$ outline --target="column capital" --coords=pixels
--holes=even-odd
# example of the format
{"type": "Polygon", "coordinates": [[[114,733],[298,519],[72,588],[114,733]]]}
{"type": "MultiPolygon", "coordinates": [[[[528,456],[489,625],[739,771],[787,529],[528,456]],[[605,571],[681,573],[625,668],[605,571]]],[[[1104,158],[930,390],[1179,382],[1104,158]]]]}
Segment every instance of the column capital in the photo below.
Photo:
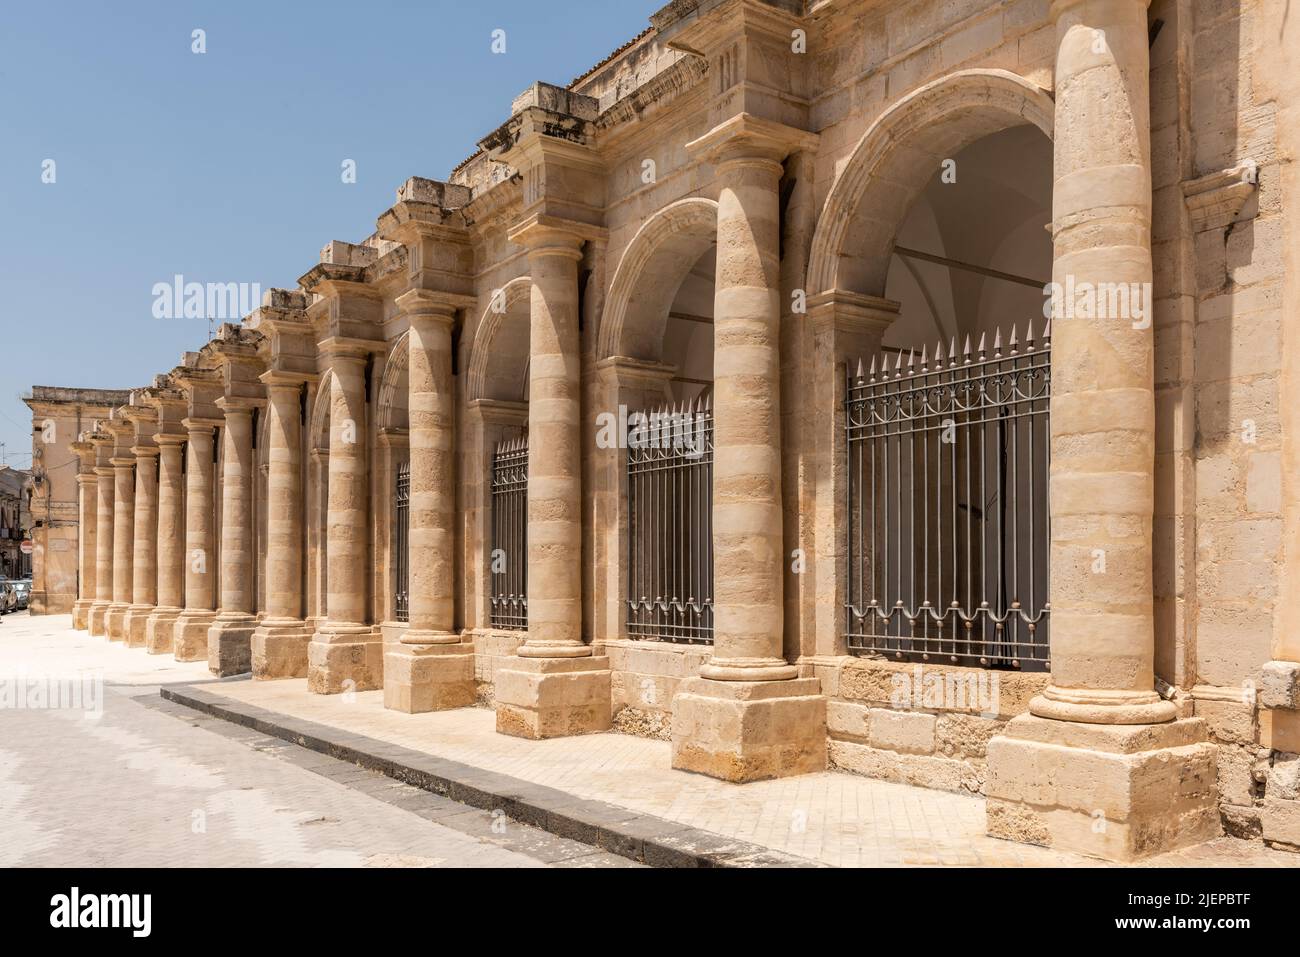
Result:
{"type": "Polygon", "coordinates": [[[582,257],[582,247],[585,242],[604,242],[608,234],[606,229],[577,221],[538,213],[527,217],[513,225],[508,233],[508,241],[527,248],[530,258],[545,256],[559,256],[579,261],[582,257]]]}
{"type": "Polygon", "coordinates": [[[166,433],[161,433],[155,436],[155,441],[162,450],[171,447],[181,447],[188,439],[188,434],[166,433]]]}
{"type": "Polygon", "coordinates": [[[228,397],[223,397],[215,401],[217,406],[227,418],[238,416],[251,416],[254,410],[265,404],[260,401],[246,398],[228,397]]]}
{"type": "Polygon", "coordinates": [[[321,340],[318,344],[319,355],[331,366],[341,362],[363,363],[371,353],[384,346],[383,342],[335,336],[321,340]]]}
{"type": "Polygon", "coordinates": [[[836,330],[853,333],[864,332],[883,333],[899,316],[901,307],[898,302],[874,296],[834,289],[811,297],[807,302],[809,318],[816,326],[833,325],[836,330]]]}
{"type": "Polygon", "coordinates": [[[528,403],[482,398],[469,401],[467,411],[484,423],[510,425],[526,425],[528,421],[529,407],[528,403]]]}
{"type": "Polygon", "coordinates": [[[208,418],[185,418],[181,424],[186,430],[190,438],[206,434],[210,436],[223,424],[223,420],[208,418]]]}
{"type": "Polygon", "coordinates": [[[476,297],[423,288],[412,288],[397,296],[394,301],[399,310],[412,321],[419,319],[442,321],[450,325],[454,322],[456,314],[460,309],[473,309],[477,302],[476,297]]]}
{"type": "Polygon", "coordinates": [[[110,463],[113,468],[117,470],[122,470],[134,467],[136,463],[136,459],[134,455],[117,455],[110,459],[110,463]]]}
{"type": "Polygon", "coordinates": [[[687,152],[695,157],[723,164],[740,162],[778,164],[794,152],[816,152],[820,138],[818,134],[746,113],[741,113],[727,119],[701,137],[686,144],[687,152]]]}
{"type": "Polygon", "coordinates": [[[160,451],[157,446],[144,446],[138,445],[133,447],[129,450],[137,460],[142,459],[150,459],[157,458],[160,451]]]}

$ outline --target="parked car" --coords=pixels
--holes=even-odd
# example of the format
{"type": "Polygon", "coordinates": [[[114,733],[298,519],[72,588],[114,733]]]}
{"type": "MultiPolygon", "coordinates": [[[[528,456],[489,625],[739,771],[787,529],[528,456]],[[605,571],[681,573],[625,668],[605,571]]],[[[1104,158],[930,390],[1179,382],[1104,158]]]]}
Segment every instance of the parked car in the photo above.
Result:
{"type": "Polygon", "coordinates": [[[16,606],[18,610],[28,609],[32,588],[32,579],[20,579],[11,582],[16,594],[16,606]]]}
{"type": "Polygon", "coordinates": [[[0,578],[0,615],[7,614],[17,610],[17,595],[16,590],[8,579],[0,578]]]}

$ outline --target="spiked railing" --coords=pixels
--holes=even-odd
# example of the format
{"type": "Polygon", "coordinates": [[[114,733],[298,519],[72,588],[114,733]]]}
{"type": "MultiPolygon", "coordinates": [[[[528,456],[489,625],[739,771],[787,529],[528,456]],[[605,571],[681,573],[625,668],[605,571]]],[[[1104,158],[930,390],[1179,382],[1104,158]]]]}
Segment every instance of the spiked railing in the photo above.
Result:
{"type": "Polygon", "coordinates": [[[490,623],[492,627],[507,630],[526,630],[528,622],[527,605],[527,535],[528,441],[527,436],[500,442],[494,452],[491,474],[491,541],[488,555],[490,586],[490,623]]]}
{"type": "Polygon", "coordinates": [[[676,404],[630,415],[627,454],[629,527],[628,636],[633,638],[690,643],[711,643],[713,630],[712,468],[713,464],[713,413],[708,395],[693,402],[676,404]]]}
{"type": "Polygon", "coordinates": [[[394,619],[400,622],[409,622],[409,527],[410,505],[410,463],[401,463],[397,470],[394,503],[393,547],[395,570],[394,619]]]}
{"type": "Polygon", "coordinates": [[[846,403],[847,455],[847,643],[850,651],[913,660],[1044,670],[1048,661],[1050,603],[1048,599],[1050,321],[1035,339],[1031,321],[1022,342],[1014,325],[1006,342],[998,329],[990,349],[984,332],[973,350],[969,334],[959,352],[956,338],[935,347],[886,355],[850,367],[846,403]]]}

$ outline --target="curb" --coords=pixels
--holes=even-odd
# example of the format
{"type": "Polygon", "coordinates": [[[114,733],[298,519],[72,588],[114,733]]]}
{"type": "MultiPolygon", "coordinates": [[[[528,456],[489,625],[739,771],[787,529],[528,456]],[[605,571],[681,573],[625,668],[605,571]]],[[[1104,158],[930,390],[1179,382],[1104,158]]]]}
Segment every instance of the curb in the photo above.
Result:
{"type": "Polygon", "coordinates": [[[353,733],[288,716],[218,696],[189,684],[160,688],[161,698],[291,743],[476,808],[502,811],[510,818],[567,839],[574,840],[653,867],[726,868],[753,867],[823,867],[821,863],[599,801],[584,799],[558,790],[353,733]]]}

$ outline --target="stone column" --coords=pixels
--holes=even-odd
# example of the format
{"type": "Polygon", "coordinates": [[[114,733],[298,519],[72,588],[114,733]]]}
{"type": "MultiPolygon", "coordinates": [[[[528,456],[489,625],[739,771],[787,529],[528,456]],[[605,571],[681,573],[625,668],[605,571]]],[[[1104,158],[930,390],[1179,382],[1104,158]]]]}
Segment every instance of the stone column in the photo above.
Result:
{"type": "Polygon", "coordinates": [[[317,399],[329,402],[330,434],[326,544],[326,616],[308,645],[308,689],[316,693],[333,694],[348,690],[374,690],[382,685],[382,641],[367,622],[368,460],[366,433],[365,355],[340,347],[331,352],[323,345],[331,375],[328,394],[317,399]]]}
{"type": "Polygon", "coordinates": [[[134,517],[132,603],[126,614],[123,626],[127,644],[132,647],[145,647],[147,621],[157,601],[157,485],[158,449],[154,446],[138,446],[132,449],[136,459],[135,510],[134,517]]]}
{"type": "Polygon", "coordinates": [[[723,123],[687,148],[712,159],[720,183],[714,329],[714,477],[713,506],[715,582],[714,654],[697,677],[683,682],[673,702],[673,766],[731,780],[749,780],[822,770],[826,759],[826,705],[817,678],[798,678],[798,669],[782,658],[784,557],[781,470],[779,347],[780,287],[779,262],[779,186],[783,158],[794,148],[815,146],[815,136],[742,114],[723,123]]]}
{"type": "Polygon", "coordinates": [[[77,453],[82,456],[84,468],[77,476],[79,501],[78,524],[79,528],[78,553],[78,598],[73,607],[73,628],[79,630],[88,630],[90,610],[94,603],[96,592],[96,568],[97,526],[96,502],[98,482],[93,469],[93,447],[88,443],[76,443],[84,447],[77,453]]]}
{"type": "Polygon", "coordinates": [[[252,407],[222,399],[218,403],[225,413],[222,462],[223,466],[220,558],[221,564],[219,609],[207,635],[207,657],[210,670],[219,677],[251,672],[251,637],[256,625],[253,583],[254,544],[252,523],[253,501],[252,407]]]}
{"type": "Polygon", "coordinates": [[[214,598],[213,578],[208,565],[213,560],[214,492],[214,427],[210,424],[187,419],[184,423],[189,435],[186,468],[185,570],[184,609],[177,617],[173,629],[173,652],[177,661],[207,661],[207,635],[215,615],[213,610],[214,598]]]}
{"type": "Polygon", "coordinates": [[[577,266],[582,257],[582,236],[544,220],[532,219],[513,231],[510,239],[527,247],[531,278],[530,325],[528,507],[528,639],[496,674],[497,731],[521,737],[542,738],[607,730],[611,725],[611,676],[607,657],[592,657],[592,648],[583,641],[581,594],[581,491],[580,452],[584,441],[580,417],[580,369],[577,266]]]}
{"type": "Polygon", "coordinates": [[[107,636],[106,618],[108,608],[112,600],[114,509],[114,472],[102,450],[99,454],[100,464],[95,468],[96,484],[96,520],[95,581],[96,585],[95,600],[91,607],[88,619],[90,634],[94,636],[107,636]]]}
{"type": "Polygon", "coordinates": [[[1175,721],[1176,707],[1155,692],[1152,563],[1154,436],[1153,331],[1151,327],[1151,193],[1147,0],[1057,0],[1053,7],[1057,36],[1053,225],[1055,289],[1119,283],[1142,290],[1144,322],[1127,315],[1091,315],[1058,297],[1052,326],[1051,475],[1051,685],[989,745],[988,827],[991,834],[1122,860],[1203,840],[1218,833],[1214,755],[1198,719],[1175,721]]]}
{"type": "Polygon", "coordinates": [[[410,319],[408,360],[410,477],[409,548],[409,619],[407,631],[394,649],[385,655],[384,698],[386,708],[415,713],[470,706],[476,698],[473,642],[464,641],[456,631],[454,613],[457,566],[455,551],[456,493],[454,458],[456,453],[451,353],[456,307],[430,291],[416,289],[399,296],[397,303],[410,319]]]}
{"type": "Polygon", "coordinates": [[[159,448],[159,470],[157,500],[157,545],[156,607],[151,611],[145,627],[145,648],[149,654],[171,654],[174,648],[174,624],[184,607],[184,592],[185,526],[182,457],[185,438],[173,435],[160,435],[155,438],[159,448]]]}
{"type": "Polygon", "coordinates": [[[308,675],[307,650],[312,631],[303,619],[302,569],[304,548],[303,533],[304,498],[302,486],[302,380],[270,373],[261,376],[267,387],[268,440],[266,594],[266,614],[251,638],[253,672],[255,679],[296,678],[308,675]]]}
{"type": "Polygon", "coordinates": [[[114,456],[111,462],[114,472],[112,601],[105,615],[107,635],[111,641],[124,641],[126,637],[124,628],[125,618],[132,601],[133,577],[135,483],[134,476],[135,460],[133,456],[114,456]]]}

